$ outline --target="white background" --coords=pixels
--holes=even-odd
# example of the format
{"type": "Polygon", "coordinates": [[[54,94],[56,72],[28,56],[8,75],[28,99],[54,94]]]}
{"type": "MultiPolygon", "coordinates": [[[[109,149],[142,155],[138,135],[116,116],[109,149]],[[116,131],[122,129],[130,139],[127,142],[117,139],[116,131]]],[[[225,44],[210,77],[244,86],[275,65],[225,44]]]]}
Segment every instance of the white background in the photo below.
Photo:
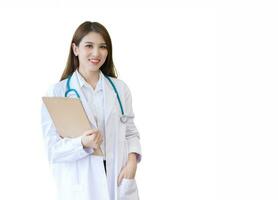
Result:
{"type": "Polygon", "coordinates": [[[136,124],[140,132],[143,152],[143,158],[138,167],[137,182],[141,199],[236,200],[257,199],[270,200],[278,198],[277,190],[278,184],[277,140],[278,100],[277,90],[278,16],[276,4],[269,1],[234,1],[230,3],[202,1],[188,1],[183,3],[174,1],[144,2],[132,4],[131,1],[98,2],[88,1],[30,1],[0,1],[0,12],[1,100],[0,107],[1,130],[0,147],[0,199],[38,199],[45,200],[54,199],[55,188],[43,145],[40,123],[40,113],[41,99],[50,85],[58,81],[65,66],[72,36],[77,26],[86,20],[100,22],[107,28],[112,38],[115,64],[120,78],[128,84],[132,92],[136,124]]]}

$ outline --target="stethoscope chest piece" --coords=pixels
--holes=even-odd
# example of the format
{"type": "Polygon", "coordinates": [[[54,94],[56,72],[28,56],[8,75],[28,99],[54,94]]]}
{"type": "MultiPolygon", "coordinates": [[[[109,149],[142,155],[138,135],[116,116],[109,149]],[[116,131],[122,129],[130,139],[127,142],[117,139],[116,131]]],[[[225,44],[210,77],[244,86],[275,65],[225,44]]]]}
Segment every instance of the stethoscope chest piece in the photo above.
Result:
{"type": "Polygon", "coordinates": [[[128,120],[127,116],[126,115],[122,115],[120,118],[120,120],[122,123],[126,123],[128,120]]]}

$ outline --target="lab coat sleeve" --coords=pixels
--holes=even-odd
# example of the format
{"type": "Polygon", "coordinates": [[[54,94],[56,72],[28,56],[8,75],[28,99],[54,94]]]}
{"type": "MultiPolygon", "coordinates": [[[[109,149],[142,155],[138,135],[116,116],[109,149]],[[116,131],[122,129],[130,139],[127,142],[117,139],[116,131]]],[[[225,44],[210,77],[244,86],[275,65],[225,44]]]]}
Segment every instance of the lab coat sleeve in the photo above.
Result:
{"type": "MultiPolygon", "coordinates": [[[[83,146],[81,142],[81,137],[73,138],[61,138],[57,132],[57,131],[50,116],[44,103],[42,104],[41,113],[41,121],[43,136],[48,155],[48,159],[50,163],[67,162],[75,161],[83,158],[93,153],[93,150],[90,148],[83,148],[83,146]]],[[[54,89],[50,89],[47,94],[47,96],[56,96],[54,89]]]]}
{"type": "MultiPolygon", "coordinates": [[[[140,136],[136,126],[134,122],[134,118],[129,118],[127,122],[126,133],[126,137],[128,145],[128,152],[131,153],[137,153],[137,161],[140,162],[141,160],[142,155],[141,151],[140,136]]],[[[126,112],[129,116],[130,115],[134,116],[134,114],[132,106],[132,98],[130,90],[126,84],[125,87],[125,94],[126,112]]]]}

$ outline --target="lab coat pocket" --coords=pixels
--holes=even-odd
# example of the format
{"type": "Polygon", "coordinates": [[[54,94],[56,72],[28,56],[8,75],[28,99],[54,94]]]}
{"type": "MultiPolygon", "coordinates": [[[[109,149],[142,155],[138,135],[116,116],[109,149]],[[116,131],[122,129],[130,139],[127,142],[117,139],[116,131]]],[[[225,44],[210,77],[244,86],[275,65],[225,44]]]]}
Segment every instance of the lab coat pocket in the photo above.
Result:
{"type": "Polygon", "coordinates": [[[139,200],[138,192],[137,187],[137,185],[135,179],[126,179],[124,178],[121,183],[119,187],[119,192],[120,200],[139,200]]]}

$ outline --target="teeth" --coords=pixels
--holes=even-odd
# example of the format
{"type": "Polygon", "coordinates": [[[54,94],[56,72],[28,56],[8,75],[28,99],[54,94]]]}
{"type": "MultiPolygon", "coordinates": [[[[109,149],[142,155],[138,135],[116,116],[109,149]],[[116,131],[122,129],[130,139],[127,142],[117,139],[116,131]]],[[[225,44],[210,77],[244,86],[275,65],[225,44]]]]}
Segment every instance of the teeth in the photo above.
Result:
{"type": "Polygon", "coordinates": [[[90,59],[90,62],[96,63],[100,61],[99,59],[90,59]]]}

